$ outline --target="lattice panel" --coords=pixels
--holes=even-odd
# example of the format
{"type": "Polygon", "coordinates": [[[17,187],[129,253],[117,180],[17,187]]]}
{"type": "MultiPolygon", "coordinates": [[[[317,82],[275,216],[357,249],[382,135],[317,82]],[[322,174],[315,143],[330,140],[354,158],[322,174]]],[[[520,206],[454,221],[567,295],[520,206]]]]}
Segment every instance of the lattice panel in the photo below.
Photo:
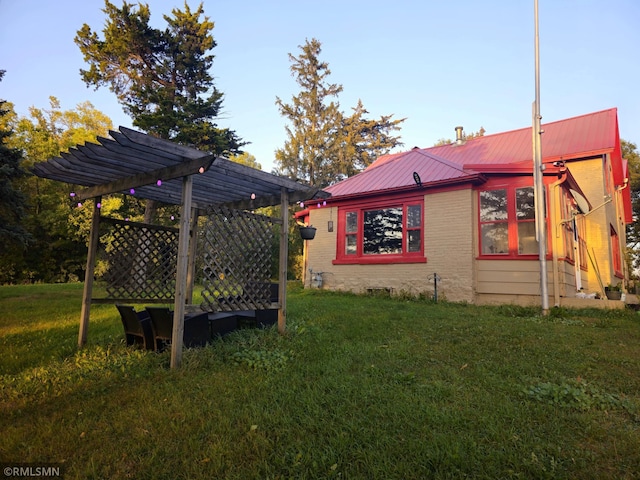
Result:
{"type": "Polygon", "coordinates": [[[179,233],[178,229],[103,218],[111,227],[105,241],[106,269],[104,277],[107,283],[106,289],[108,298],[136,300],[169,300],[174,299],[179,233]]]}
{"type": "Polygon", "coordinates": [[[209,211],[207,222],[202,229],[203,253],[204,264],[203,271],[203,301],[200,308],[209,312],[222,311],[255,310],[270,308],[270,300],[271,248],[274,236],[271,220],[267,217],[248,212],[223,208],[216,208],[209,211]]]}

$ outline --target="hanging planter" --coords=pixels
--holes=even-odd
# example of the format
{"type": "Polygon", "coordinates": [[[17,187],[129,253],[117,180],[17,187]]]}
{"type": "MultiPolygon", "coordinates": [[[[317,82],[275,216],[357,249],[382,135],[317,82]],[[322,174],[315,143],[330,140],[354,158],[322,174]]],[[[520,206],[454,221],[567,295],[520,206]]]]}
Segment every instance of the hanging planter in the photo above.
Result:
{"type": "Polygon", "coordinates": [[[304,240],[310,240],[314,239],[316,232],[316,228],[312,226],[300,226],[299,229],[301,237],[304,240]]]}

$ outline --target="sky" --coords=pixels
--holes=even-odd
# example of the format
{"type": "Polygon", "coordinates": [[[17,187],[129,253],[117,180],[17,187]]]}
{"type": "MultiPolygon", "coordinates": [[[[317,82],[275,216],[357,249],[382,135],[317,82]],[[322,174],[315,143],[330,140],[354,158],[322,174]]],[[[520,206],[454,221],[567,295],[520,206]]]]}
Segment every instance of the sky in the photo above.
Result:
{"type": "MultiPolygon", "coordinates": [[[[455,127],[461,125],[468,134],[484,128],[487,135],[532,126],[532,104],[535,99],[534,0],[393,0],[326,0],[318,3],[305,0],[203,0],[205,14],[215,23],[213,34],[217,43],[212,71],[216,87],[225,95],[218,126],[232,128],[248,145],[244,147],[269,172],[274,166],[274,152],[286,143],[286,119],[281,116],[275,103],[277,96],[287,103],[300,91],[290,72],[289,54],[298,55],[305,40],[315,38],[323,44],[320,59],[330,65],[329,81],[343,86],[343,92],[335,99],[347,115],[360,99],[372,119],[391,114],[395,120],[405,118],[399,134],[404,145],[394,151],[431,146],[439,140],[455,138],[455,127]]],[[[639,0],[539,0],[540,101],[543,124],[614,107],[618,109],[620,137],[640,145],[640,4],[639,0]]],[[[0,85],[0,99],[13,103],[17,115],[28,116],[30,107],[49,109],[49,96],[55,96],[66,111],[86,101],[111,118],[115,128],[133,126],[109,89],[86,87],[78,71],[87,67],[73,38],[85,22],[102,37],[104,0],[0,0],[0,70],[7,71],[0,85]]],[[[164,16],[185,5],[184,0],[147,0],[151,13],[151,24],[157,28],[165,28],[164,16]]],[[[200,3],[189,0],[192,10],[200,3]]],[[[111,2],[121,7],[121,0],[111,2]]]]}

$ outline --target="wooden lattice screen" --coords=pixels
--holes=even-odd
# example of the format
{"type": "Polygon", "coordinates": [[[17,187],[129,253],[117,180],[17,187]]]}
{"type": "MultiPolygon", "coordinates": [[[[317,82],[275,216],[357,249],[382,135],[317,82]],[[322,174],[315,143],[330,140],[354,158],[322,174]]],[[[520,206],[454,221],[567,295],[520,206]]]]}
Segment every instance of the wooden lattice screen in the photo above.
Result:
{"type": "Polygon", "coordinates": [[[274,237],[272,218],[244,211],[221,208],[212,208],[207,213],[207,220],[201,231],[203,259],[203,288],[201,309],[212,312],[221,311],[258,310],[271,308],[270,282],[272,261],[271,250],[274,237]]]}
{"type": "Polygon", "coordinates": [[[170,303],[175,295],[175,286],[179,230],[176,228],[151,225],[102,217],[101,222],[101,246],[99,257],[104,279],[106,283],[107,300],[156,303],[170,303]]]}

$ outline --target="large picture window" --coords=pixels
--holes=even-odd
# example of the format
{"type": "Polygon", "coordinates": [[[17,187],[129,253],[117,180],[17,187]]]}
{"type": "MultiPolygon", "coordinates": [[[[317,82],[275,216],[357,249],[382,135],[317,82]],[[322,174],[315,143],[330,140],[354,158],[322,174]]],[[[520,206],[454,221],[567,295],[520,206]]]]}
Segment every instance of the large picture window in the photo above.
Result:
{"type": "Polygon", "coordinates": [[[534,191],[533,187],[527,186],[520,187],[507,186],[479,192],[480,251],[482,255],[512,256],[527,255],[534,255],[538,253],[538,244],[535,237],[535,222],[534,191]]]}
{"type": "Polygon", "coordinates": [[[424,261],[423,250],[423,219],[422,196],[418,202],[405,202],[388,206],[377,206],[353,208],[341,210],[340,214],[337,257],[335,263],[396,263],[424,261]]]}

